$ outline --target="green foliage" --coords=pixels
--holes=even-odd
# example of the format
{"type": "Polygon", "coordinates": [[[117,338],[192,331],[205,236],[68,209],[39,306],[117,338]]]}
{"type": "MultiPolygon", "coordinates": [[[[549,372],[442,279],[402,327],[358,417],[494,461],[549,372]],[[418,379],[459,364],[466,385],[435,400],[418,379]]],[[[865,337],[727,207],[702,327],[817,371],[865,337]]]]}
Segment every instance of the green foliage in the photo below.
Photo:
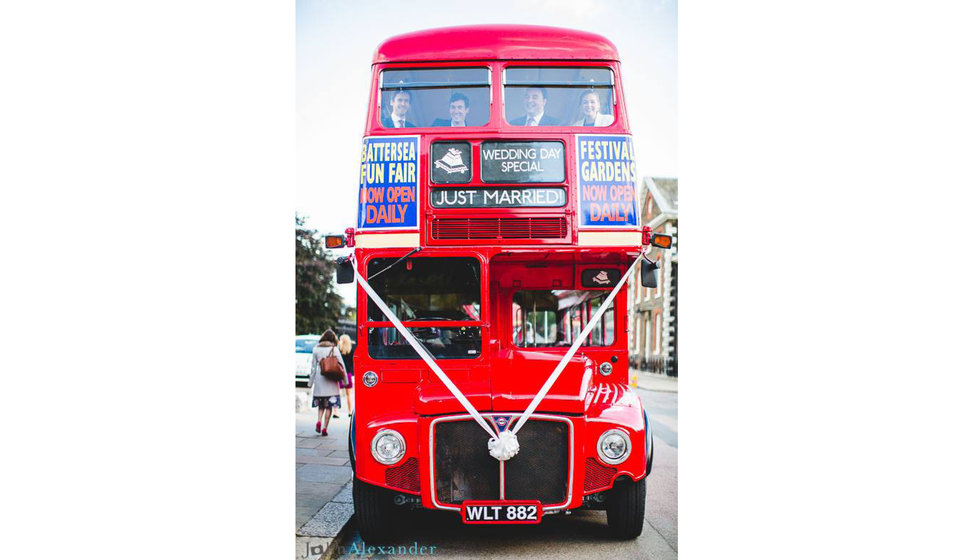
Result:
{"type": "Polygon", "coordinates": [[[328,328],[336,328],[338,319],[344,316],[345,311],[342,297],[336,293],[334,284],[336,267],[335,258],[325,247],[323,238],[318,231],[305,226],[306,219],[296,215],[296,283],[295,324],[296,334],[320,334],[328,328]]]}

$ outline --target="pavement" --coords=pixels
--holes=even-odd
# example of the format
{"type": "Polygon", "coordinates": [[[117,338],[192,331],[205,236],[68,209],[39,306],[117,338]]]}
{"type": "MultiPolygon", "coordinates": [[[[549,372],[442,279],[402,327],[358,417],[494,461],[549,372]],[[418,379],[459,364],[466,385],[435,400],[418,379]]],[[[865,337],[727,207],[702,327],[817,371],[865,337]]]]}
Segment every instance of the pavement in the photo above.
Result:
{"type": "Polygon", "coordinates": [[[631,385],[652,391],[672,393],[677,393],[678,378],[636,369],[630,368],[630,375],[631,385]]]}
{"type": "MultiPolygon", "coordinates": [[[[311,389],[296,388],[296,560],[328,560],[340,554],[339,547],[353,530],[352,473],[349,461],[347,439],[349,424],[346,406],[340,413],[341,418],[332,418],[328,428],[328,436],[322,436],[315,433],[316,412],[310,405],[312,400],[311,389]]],[[[630,368],[631,384],[647,390],[668,393],[677,393],[677,378],[630,368]]]]}
{"type": "Polygon", "coordinates": [[[315,433],[316,412],[310,405],[312,400],[311,389],[296,388],[296,560],[315,560],[332,558],[343,537],[344,528],[352,523],[353,508],[352,499],[352,473],[349,461],[347,439],[349,424],[346,406],[340,413],[341,418],[332,418],[328,428],[328,436],[322,436],[315,433]]]}

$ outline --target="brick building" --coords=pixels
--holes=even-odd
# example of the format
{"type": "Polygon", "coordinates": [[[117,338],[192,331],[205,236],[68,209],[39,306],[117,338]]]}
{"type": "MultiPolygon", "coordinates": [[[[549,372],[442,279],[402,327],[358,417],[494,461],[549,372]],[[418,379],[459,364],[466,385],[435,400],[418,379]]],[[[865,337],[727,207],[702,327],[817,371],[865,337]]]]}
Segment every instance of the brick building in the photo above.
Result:
{"type": "Polygon", "coordinates": [[[657,288],[644,288],[639,281],[640,268],[638,264],[630,281],[629,298],[629,348],[631,366],[677,377],[678,367],[677,341],[678,337],[678,301],[677,297],[678,251],[677,179],[645,177],[642,182],[640,197],[641,221],[655,232],[673,235],[674,245],[670,250],[653,252],[660,265],[657,288]]]}

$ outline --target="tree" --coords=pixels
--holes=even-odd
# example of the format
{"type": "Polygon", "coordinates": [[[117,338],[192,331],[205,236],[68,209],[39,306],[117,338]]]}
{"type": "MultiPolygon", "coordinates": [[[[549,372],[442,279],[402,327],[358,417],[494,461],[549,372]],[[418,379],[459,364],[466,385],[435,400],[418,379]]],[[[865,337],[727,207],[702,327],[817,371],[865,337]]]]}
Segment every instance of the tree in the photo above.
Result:
{"type": "Polygon", "coordinates": [[[334,282],[336,266],[335,258],[325,247],[323,238],[317,230],[306,227],[306,217],[295,216],[296,239],[296,281],[295,324],[296,334],[320,334],[328,328],[336,328],[337,322],[345,313],[343,299],[335,290],[334,282]]]}

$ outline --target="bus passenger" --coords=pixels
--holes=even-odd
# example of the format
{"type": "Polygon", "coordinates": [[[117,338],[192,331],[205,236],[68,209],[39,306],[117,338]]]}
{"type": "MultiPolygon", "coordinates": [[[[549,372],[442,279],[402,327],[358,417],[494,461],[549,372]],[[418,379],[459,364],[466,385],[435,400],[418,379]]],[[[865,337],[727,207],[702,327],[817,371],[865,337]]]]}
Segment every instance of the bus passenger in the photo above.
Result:
{"type": "Polygon", "coordinates": [[[582,94],[580,103],[582,118],[572,123],[572,126],[585,126],[602,127],[611,125],[614,121],[612,114],[601,114],[601,104],[598,93],[593,90],[587,90],[582,94]]]}
{"type": "Polygon", "coordinates": [[[404,90],[399,90],[390,100],[390,117],[382,116],[381,121],[383,127],[390,128],[412,128],[417,125],[407,120],[407,115],[411,107],[412,96],[410,91],[404,90]]]}
{"type": "Polygon", "coordinates": [[[431,126],[436,127],[444,127],[448,126],[455,127],[462,127],[467,126],[465,120],[469,110],[469,98],[461,93],[455,93],[450,97],[449,108],[450,119],[435,119],[431,126]]]}
{"type": "Polygon", "coordinates": [[[544,114],[545,106],[547,102],[547,93],[545,89],[541,87],[528,87],[525,93],[525,104],[526,116],[509,121],[509,124],[513,126],[557,126],[560,124],[557,119],[544,114]]]}

